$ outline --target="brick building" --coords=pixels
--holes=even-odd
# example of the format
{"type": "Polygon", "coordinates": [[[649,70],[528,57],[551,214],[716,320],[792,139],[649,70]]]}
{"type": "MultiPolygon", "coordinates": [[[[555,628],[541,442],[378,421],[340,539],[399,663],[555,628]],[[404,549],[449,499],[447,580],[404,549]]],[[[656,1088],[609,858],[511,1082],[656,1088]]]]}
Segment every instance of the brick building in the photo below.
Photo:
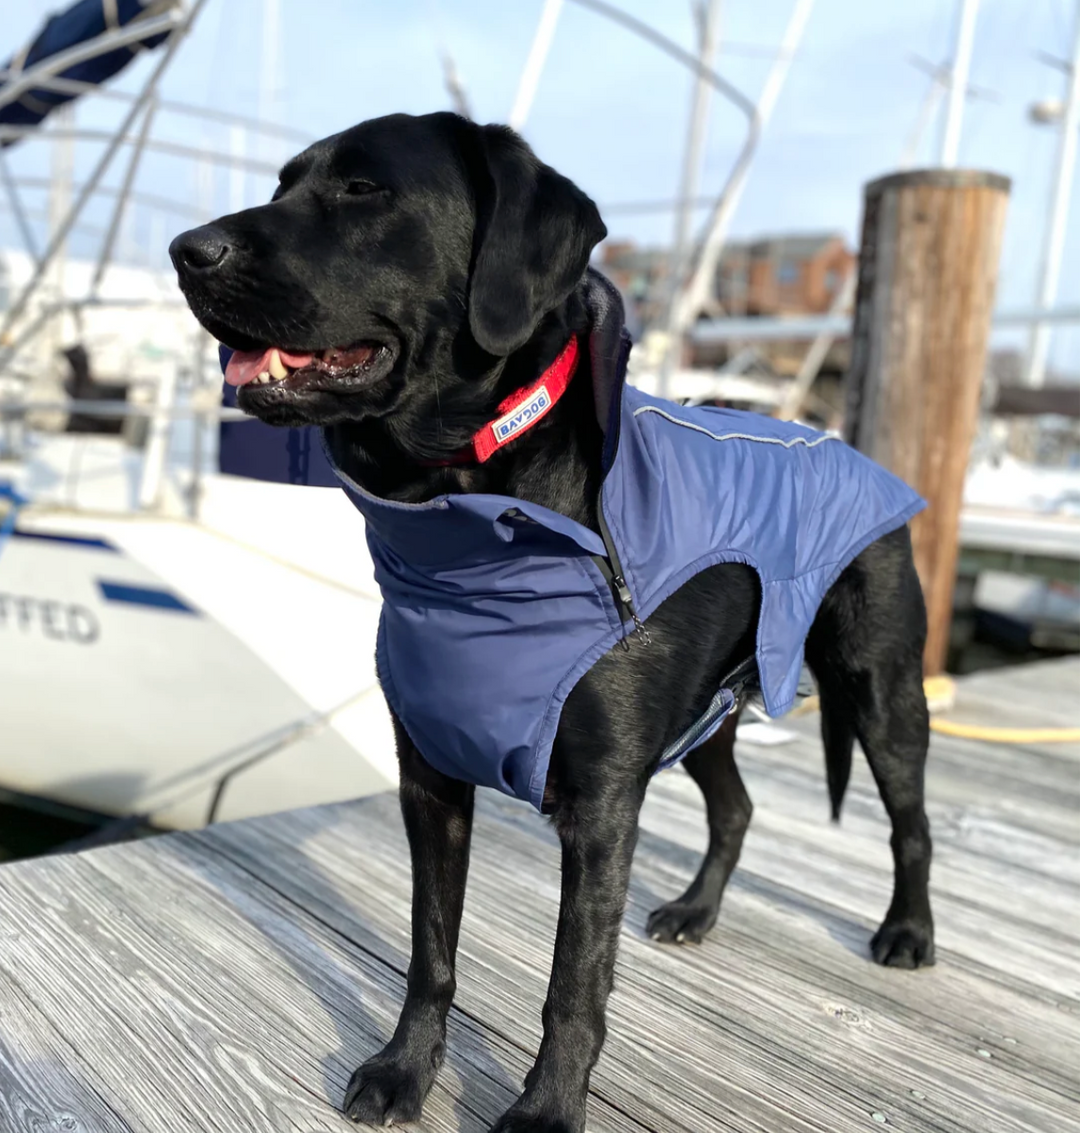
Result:
{"type": "Polygon", "coordinates": [[[662,317],[667,295],[667,284],[669,269],[669,250],[660,248],[639,248],[632,241],[607,241],[601,248],[600,270],[619,288],[628,306],[632,306],[637,317],[646,326],[656,326],[662,317]]]}
{"type": "MultiPolygon", "coordinates": [[[[816,234],[771,236],[752,241],[728,243],[722,254],[708,314],[771,316],[826,313],[858,259],[838,233],[816,234]]],[[[621,290],[646,326],[657,324],[667,298],[669,259],[668,249],[639,248],[629,241],[610,241],[602,247],[601,268],[621,290]]]]}
{"type": "Polygon", "coordinates": [[[767,237],[750,242],[729,244],[723,252],[717,272],[715,295],[726,313],[732,315],[771,316],[826,313],[851,272],[855,270],[857,257],[846,245],[842,236],[833,233],[767,237]]]}

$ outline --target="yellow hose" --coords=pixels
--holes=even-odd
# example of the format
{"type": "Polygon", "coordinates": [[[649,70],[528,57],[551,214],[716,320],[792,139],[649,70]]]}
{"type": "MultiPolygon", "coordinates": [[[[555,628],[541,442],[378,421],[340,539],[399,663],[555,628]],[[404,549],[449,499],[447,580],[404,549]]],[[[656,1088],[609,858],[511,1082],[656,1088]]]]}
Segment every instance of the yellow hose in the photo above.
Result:
{"type": "Polygon", "coordinates": [[[932,718],[930,724],[931,730],[941,734],[996,743],[1015,744],[1073,742],[1080,742],[1080,728],[1033,728],[1029,729],[985,727],[932,718]]]}
{"type": "MultiPolygon", "coordinates": [[[[1080,728],[1001,728],[964,724],[931,716],[930,729],[940,734],[995,743],[1014,744],[1080,742],[1080,728]]],[[[950,677],[939,676],[924,679],[924,690],[928,700],[933,705],[936,701],[943,710],[951,707],[955,696],[955,684],[950,677]]],[[[794,717],[819,710],[820,706],[819,698],[815,695],[808,698],[789,714],[794,717]]]]}

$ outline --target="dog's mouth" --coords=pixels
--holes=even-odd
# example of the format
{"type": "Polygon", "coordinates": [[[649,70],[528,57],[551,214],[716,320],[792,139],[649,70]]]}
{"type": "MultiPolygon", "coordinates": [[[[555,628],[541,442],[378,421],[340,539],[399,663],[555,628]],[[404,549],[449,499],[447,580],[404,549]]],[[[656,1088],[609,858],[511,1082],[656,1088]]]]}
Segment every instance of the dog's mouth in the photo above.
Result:
{"type": "Polygon", "coordinates": [[[227,364],[224,380],[231,385],[245,388],[245,394],[279,391],[301,391],[344,392],[367,385],[385,370],[385,362],[392,361],[390,347],[371,341],[364,341],[345,347],[332,347],[313,352],[300,353],[277,347],[234,351],[227,364]]]}

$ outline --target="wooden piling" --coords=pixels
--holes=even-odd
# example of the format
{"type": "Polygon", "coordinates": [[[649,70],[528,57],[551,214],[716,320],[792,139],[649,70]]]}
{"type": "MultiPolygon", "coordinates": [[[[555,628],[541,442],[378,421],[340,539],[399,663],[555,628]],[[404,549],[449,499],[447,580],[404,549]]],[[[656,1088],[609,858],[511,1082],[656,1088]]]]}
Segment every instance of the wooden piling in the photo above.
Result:
{"type": "Polygon", "coordinates": [[[943,671],[948,646],[963,488],[979,407],[1003,227],[1010,186],[1008,178],[987,172],[937,169],[899,173],[866,185],[851,364],[847,379],[845,425],[847,441],[901,477],[925,497],[930,507],[911,523],[915,560],[926,598],[929,630],[924,662],[928,675],[943,671]]]}

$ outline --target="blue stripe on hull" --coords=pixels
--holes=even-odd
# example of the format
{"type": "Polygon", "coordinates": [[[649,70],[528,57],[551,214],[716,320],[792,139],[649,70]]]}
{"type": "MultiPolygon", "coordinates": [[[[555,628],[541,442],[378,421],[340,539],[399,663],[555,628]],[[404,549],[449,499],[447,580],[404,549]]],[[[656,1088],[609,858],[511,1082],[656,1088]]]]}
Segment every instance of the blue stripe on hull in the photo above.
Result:
{"type": "Polygon", "coordinates": [[[18,530],[14,530],[11,534],[13,539],[24,539],[78,546],[89,549],[101,550],[113,553],[119,553],[117,547],[105,540],[91,537],[74,536],[18,530]]]}
{"type": "Polygon", "coordinates": [[[103,597],[108,601],[134,605],[192,615],[197,615],[198,611],[170,591],[124,583],[114,582],[98,579],[97,583],[103,597]]]}

